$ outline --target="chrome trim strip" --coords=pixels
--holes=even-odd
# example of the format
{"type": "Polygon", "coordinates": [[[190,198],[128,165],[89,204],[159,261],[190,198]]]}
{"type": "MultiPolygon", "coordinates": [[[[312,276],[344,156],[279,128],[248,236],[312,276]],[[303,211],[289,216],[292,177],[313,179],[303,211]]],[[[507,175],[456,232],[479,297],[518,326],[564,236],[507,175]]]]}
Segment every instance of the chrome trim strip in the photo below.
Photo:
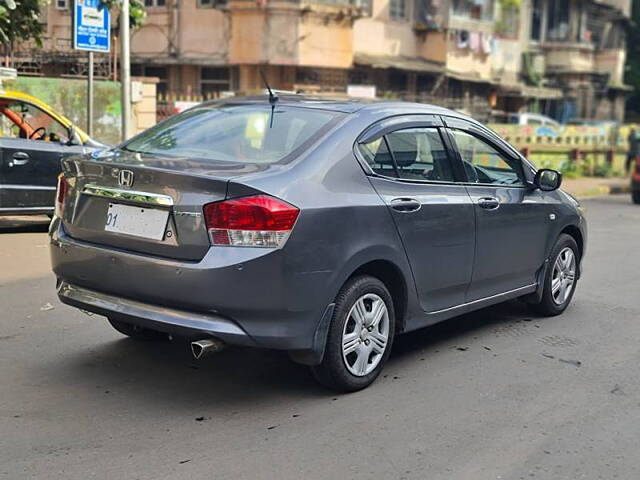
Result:
{"type": "Polygon", "coordinates": [[[130,190],[126,190],[109,187],[105,187],[93,184],[86,184],[82,191],[83,194],[116,200],[161,206],[169,207],[174,205],[173,198],[167,195],[154,193],[130,190]]]}
{"type": "Polygon", "coordinates": [[[0,208],[0,212],[41,212],[53,212],[55,207],[40,206],[42,207],[4,207],[0,208]]]}
{"type": "Polygon", "coordinates": [[[523,290],[528,290],[537,288],[537,283],[536,283],[510,290],[505,292],[486,297],[469,302],[465,303],[455,306],[435,311],[428,312],[429,315],[438,314],[463,308],[474,305],[475,304],[484,302],[513,294],[523,290]]]}
{"type": "Polygon", "coordinates": [[[0,189],[24,190],[51,190],[55,191],[57,187],[53,186],[30,185],[7,184],[0,184],[0,189]]]}

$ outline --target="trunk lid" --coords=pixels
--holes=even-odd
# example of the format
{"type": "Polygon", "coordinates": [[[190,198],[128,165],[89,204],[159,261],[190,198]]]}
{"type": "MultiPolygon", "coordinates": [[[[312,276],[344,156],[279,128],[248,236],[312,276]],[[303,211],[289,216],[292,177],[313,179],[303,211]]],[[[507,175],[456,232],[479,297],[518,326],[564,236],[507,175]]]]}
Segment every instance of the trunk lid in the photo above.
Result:
{"type": "Polygon", "coordinates": [[[133,252],[184,260],[200,260],[211,247],[203,217],[203,205],[226,198],[228,179],[268,169],[269,165],[205,161],[177,158],[166,158],[111,150],[95,153],[83,158],[71,158],[63,161],[63,170],[68,186],[62,218],[65,231],[73,238],[96,244],[133,252]]]}

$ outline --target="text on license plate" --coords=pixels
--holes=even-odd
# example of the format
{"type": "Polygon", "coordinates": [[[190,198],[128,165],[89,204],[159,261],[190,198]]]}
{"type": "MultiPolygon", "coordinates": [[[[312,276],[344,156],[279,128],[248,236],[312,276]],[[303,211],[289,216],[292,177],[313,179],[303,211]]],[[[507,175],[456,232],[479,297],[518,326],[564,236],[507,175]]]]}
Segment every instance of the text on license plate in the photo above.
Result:
{"type": "Polygon", "coordinates": [[[165,232],[168,218],[168,211],[150,208],[136,207],[127,205],[110,203],[107,212],[104,230],[108,231],[157,240],[162,240],[165,232]]]}

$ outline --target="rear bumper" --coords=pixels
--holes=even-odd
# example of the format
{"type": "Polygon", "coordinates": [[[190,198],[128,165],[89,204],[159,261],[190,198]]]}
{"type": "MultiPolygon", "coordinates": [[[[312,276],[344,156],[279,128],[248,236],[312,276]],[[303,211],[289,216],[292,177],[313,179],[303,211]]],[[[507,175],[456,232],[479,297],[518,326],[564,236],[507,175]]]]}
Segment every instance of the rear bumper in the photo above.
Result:
{"type": "Polygon", "coordinates": [[[252,346],[285,350],[314,351],[318,349],[318,328],[334,296],[330,288],[330,271],[299,271],[288,261],[293,255],[283,255],[281,250],[222,247],[214,247],[198,262],[181,261],[133,253],[77,240],[67,236],[58,218],[54,217],[50,230],[50,252],[53,270],[58,280],[58,294],[61,301],[75,307],[130,323],[190,338],[215,336],[230,344],[252,346]]]}
{"type": "Polygon", "coordinates": [[[230,344],[252,346],[257,346],[254,340],[241,328],[231,320],[218,316],[161,307],[98,292],[73,285],[63,281],[59,285],[57,290],[60,301],[71,306],[97,314],[113,317],[125,322],[160,331],[188,338],[204,338],[210,336],[214,336],[230,344]]]}

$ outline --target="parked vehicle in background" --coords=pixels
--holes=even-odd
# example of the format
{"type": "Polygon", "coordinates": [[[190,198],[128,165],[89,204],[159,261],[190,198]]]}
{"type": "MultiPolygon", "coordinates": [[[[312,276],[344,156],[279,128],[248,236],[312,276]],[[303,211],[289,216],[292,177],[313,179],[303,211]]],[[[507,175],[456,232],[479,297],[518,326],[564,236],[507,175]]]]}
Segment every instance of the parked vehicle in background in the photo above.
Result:
{"type": "Polygon", "coordinates": [[[56,179],[60,172],[60,160],[70,155],[86,152],[103,146],[89,138],[89,136],[64,116],[54,111],[50,106],[27,94],[0,90],[0,215],[53,213],[56,184],[56,179]]]}
{"type": "Polygon", "coordinates": [[[287,350],[295,361],[311,366],[315,377],[324,384],[343,391],[361,390],[375,380],[387,359],[395,336],[477,309],[514,298],[522,298],[543,315],[558,315],[567,308],[575,291],[586,243],[586,225],[577,201],[559,190],[562,174],[548,169],[537,170],[503,139],[474,120],[446,109],[422,104],[333,101],[291,96],[246,98],[207,103],[170,118],[120,146],[93,155],[64,160],[58,190],[56,213],[50,228],[52,265],[61,302],[106,316],[116,331],[137,339],[166,339],[169,334],[190,338],[196,358],[229,344],[287,350]]]}
{"type": "Polygon", "coordinates": [[[640,157],[638,155],[633,163],[633,168],[631,174],[631,192],[632,200],[634,204],[640,204],[640,157]]]}
{"type": "Polygon", "coordinates": [[[541,114],[525,112],[526,113],[509,114],[497,115],[494,119],[494,123],[503,123],[517,125],[548,126],[551,127],[560,127],[560,123],[549,117],[541,114]]]}

